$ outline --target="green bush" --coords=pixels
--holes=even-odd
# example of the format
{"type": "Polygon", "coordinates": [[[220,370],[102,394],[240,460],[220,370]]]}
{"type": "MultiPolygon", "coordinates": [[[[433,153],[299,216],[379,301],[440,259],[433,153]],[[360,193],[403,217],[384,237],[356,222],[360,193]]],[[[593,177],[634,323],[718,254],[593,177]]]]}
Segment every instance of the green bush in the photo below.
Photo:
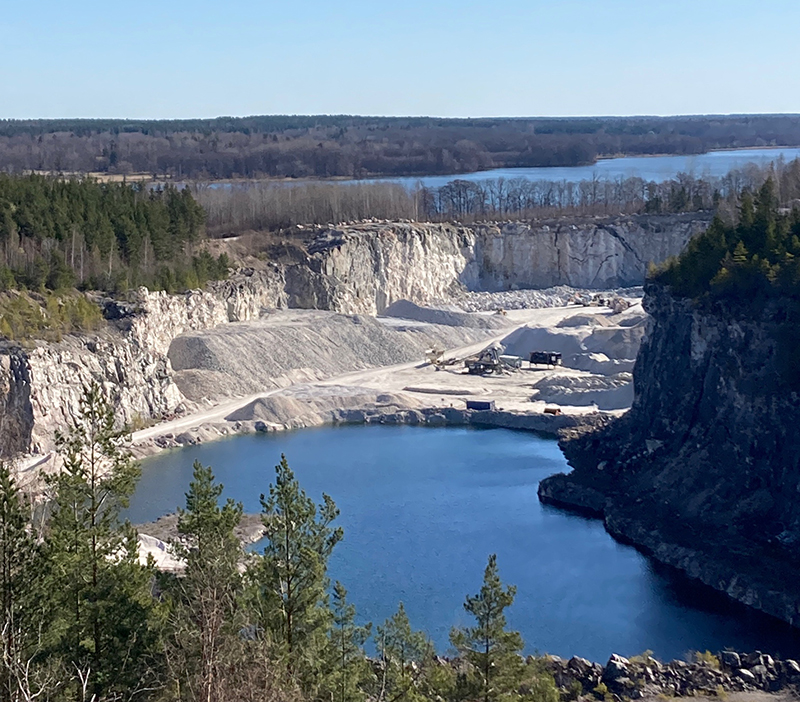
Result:
{"type": "Polygon", "coordinates": [[[593,693],[598,699],[602,699],[608,701],[613,700],[613,696],[610,692],[606,684],[601,682],[594,688],[593,693]]]}
{"type": "Polygon", "coordinates": [[[696,651],[693,656],[695,662],[701,664],[708,666],[717,670],[719,670],[721,666],[719,658],[708,650],[704,652],[696,651]]]}
{"type": "Polygon", "coordinates": [[[47,340],[60,340],[63,334],[95,330],[103,323],[102,313],[98,306],[91,302],[82,294],[75,292],[56,294],[49,291],[41,295],[35,295],[27,293],[9,293],[0,298],[0,334],[10,340],[23,341],[39,338],[47,340]]]}

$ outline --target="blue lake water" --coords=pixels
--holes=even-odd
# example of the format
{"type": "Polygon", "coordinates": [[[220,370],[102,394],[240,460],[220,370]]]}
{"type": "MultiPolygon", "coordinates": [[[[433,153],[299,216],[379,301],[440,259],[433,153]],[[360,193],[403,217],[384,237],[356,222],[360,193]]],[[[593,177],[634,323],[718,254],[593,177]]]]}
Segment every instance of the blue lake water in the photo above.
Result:
{"type": "Polygon", "coordinates": [[[789,627],[728,602],[725,598],[655,566],[635,550],[612,540],[600,523],[539,504],[536,487],[542,478],[568,468],[555,442],[522,432],[457,428],[373,427],[324,428],[272,435],[247,435],[161,454],[144,462],[142,479],[127,515],[134,522],[150,521],[183,505],[195,458],[213,466],[228,495],[242,502],[246,511],[259,512],[259,494],[267,491],[282,452],[303,486],[317,502],[326,491],[340,507],[345,538],[333,555],[330,576],[345,583],[362,619],[379,623],[392,614],[402,599],[414,626],[427,630],[441,651],[446,651],[449,627],[469,623],[462,606],[465,596],[479,590],[488,555],[496,551],[502,579],[518,587],[516,602],[509,611],[509,623],[523,633],[527,650],[604,661],[613,651],[627,656],[651,649],[662,659],[681,657],[691,650],[732,648],[795,656],[800,652],[800,636],[789,627]]]}
{"type": "Polygon", "coordinates": [[[619,178],[639,177],[647,181],[661,182],[672,179],[680,173],[690,173],[696,176],[720,177],[735,169],[741,169],[750,164],[765,166],[781,158],[790,161],[800,157],[800,148],[778,148],[774,149],[751,149],[716,151],[698,155],[682,156],[662,156],[624,157],[600,160],[595,165],[568,167],[505,168],[465,174],[383,179],[402,183],[411,189],[418,184],[428,187],[440,187],[456,179],[477,182],[502,178],[506,179],[523,178],[534,181],[576,182],[596,177],[602,180],[615,180],[619,178]]]}

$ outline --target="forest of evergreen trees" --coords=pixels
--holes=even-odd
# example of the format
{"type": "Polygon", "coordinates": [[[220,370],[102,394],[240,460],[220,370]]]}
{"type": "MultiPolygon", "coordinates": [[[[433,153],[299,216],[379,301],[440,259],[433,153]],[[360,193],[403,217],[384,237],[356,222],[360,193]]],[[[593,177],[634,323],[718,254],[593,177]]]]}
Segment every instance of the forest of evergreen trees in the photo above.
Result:
{"type": "Polygon", "coordinates": [[[328,581],[328,560],[344,532],[334,525],[339,511],[329,495],[318,505],[302,490],[284,457],[275,469],[275,479],[261,499],[266,538],[260,552],[245,552],[234,531],[242,516],[242,505],[221,499],[223,489],[210,469],[196,462],[184,509],[179,511],[177,540],[169,548],[185,567],[177,574],[157,572],[151,562],[140,564],[135,531],[119,517],[140,475],[98,385],[87,388],[81,400],[80,419],[56,441],[65,469],[47,478],[46,503],[33,505],[23,495],[6,466],[0,468],[0,698],[9,702],[139,700],[182,702],[250,702],[276,700],[319,702],[451,702],[515,700],[561,702],[552,677],[545,673],[540,660],[522,658],[523,641],[518,633],[506,629],[505,611],[513,602],[516,589],[501,582],[495,557],[490,556],[478,594],[466,598],[464,608],[474,619],[474,627],[454,628],[450,636],[454,660],[439,659],[427,635],[413,629],[402,603],[395,614],[378,626],[359,622],[344,585],[328,581]]]}
{"type": "Polygon", "coordinates": [[[691,299],[696,306],[712,310],[721,305],[726,314],[732,314],[751,320],[763,319],[768,308],[773,311],[768,316],[776,344],[777,389],[800,390],[800,201],[793,201],[793,207],[781,207],[777,184],[771,177],[753,194],[747,190],[741,194],[738,211],[734,217],[724,218],[717,214],[707,230],[690,241],[685,251],[678,257],[668,261],[652,275],[654,280],[670,287],[673,294],[691,299]]]}
{"type": "Polygon", "coordinates": [[[91,173],[120,174],[139,173],[182,179],[348,177],[419,175],[462,173],[501,167],[570,166],[592,163],[601,155],[696,154],[719,148],[800,145],[800,121],[796,115],[753,115],[658,117],[456,119],[319,115],[315,116],[266,116],[187,120],[0,120],[0,171],[13,172],[91,173]]]}
{"type": "Polygon", "coordinates": [[[212,260],[208,254],[194,248],[204,235],[205,213],[188,189],[179,190],[170,186],[156,188],[122,183],[101,183],[88,179],[63,179],[32,175],[12,176],[0,174],[0,290],[18,288],[59,290],[73,288],[118,291],[140,285],[172,291],[200,286],[208,280],[227,275],[227,261],[212,260]]]}
{"type": "Polygon", "coordinates": [[[698,300],[714,300],[726,298],[759,305],[771,297],[800,298],[800,208],[780,208],[775,183],[770,177],[753,196],[750,192],[742,193],[736,221],[726,222],[718,215],[707,230],[693,239],[681,256],[668,262],[655,276],[656,280],[669,285],[676,294],[698,300]]]}

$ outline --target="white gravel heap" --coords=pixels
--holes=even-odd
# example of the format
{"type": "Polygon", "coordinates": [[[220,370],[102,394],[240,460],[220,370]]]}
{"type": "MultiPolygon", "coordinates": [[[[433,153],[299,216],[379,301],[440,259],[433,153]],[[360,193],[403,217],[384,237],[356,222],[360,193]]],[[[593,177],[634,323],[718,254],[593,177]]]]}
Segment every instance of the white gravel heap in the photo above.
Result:
{"type": "Polygon", "coordinates": [[[414,320],[431,324],[459,327],[490,329],[499,329],[508,326],[508,322],[500,315],[479,315],[439,308],[424,307],[407,300],[398,300],[385,309],[380,316],[414,320]]]}
{"type": "Polygon", "coordinates": [[[491,330],[420,323],[415,322],[389,327],[372,317],[306,310],[276,310],[257,321],[228,325],[207,331],[186,333],[176,338],[170,347],[169,356],[178,386],[190,401],[217,400],[224,397],[240,397],[273,388],[320,380],[349,372],[422,360],[430,347],[451,348],[480,341],[491,334],[491,330]]]}
{"type": "Polygon", "coordinates": [[[647,329],[647,316],[638,304],[620,314],[610,314],[604,311],[587,314],[576,307],[576,314],[565,318],[554,327],[528,325],[517,329],[504,338],[502,342],[506,353],[525,358],[533,351],[545,351],[562,353],[564,366],[593,373],[611,375],[632,370],[640,346],[647,329]]]}
{"type": "Polygon", "coordinates": [[[540,380],[533,386],[536,392],[531,399],[562,405],[573,405],[581,406],[594,405],[603,410],[615,410],[630,407],[633,399],[633,386],[631,373],[622,372],[611,376],[585,376],[553,375],[540,380]]]}
{"type": "Polygon", "coordinates": [[[582,296],[600,293],[610,297],[617,295],[624,297],[643,297],[642,287],[603,291],[577,289],[566,286],[557,286],[550,288],[538,290],[529,289],[498,292],[463,292],[454,299],[445,301],[436,301],[435,306],[456,306],[466,312],[492,311],[498,309],[514,310],[521,309],[535,309],[566,306],[577,296],[582,296]]]}

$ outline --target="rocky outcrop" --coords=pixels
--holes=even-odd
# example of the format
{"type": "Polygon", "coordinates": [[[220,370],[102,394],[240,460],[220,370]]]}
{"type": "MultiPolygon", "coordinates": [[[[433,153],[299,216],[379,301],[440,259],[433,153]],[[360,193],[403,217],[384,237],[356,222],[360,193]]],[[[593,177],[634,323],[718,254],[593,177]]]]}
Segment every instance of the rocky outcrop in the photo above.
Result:
{"type": "Polygon", "coordinates": [[[541,500],[600,515],[613,535],[740,601],[796,625],[800,625],[800,589],[796,578],[800,535],[800,436],[795,429],[800,421],[800,397],[786,377],[795,349],[786,343],[789,302],[776,299],[755,318],[728,304],[719,303],[712,309],[702,309],[656,285],[646,287],[645,307],[652,316],[652,326],[634,367],[635,400],[628,414],[596,431],[575,431],[562,439],[562,446],[574,472],[548,479],[539,487],[541,500]]]}
{"type": "Polygon", "coordinates": [[[286,270],[287,292],[290,306],[330,309],[351,313],[378,314],[398,300],[407,299],[419,304],[446,298],[456,290],[497,291],[521,288],[545,288],[560,285],[598,289],[642,285],[649,262],[658,263],[681,252],[690,238],[707,226],[708,219],[701,215],[668,216],[634,216],[606,219],[569,219],[530,223],[516,222],[467,226],[401,223],[364,224],[320,231],[308,246],[308,264],[294,266],[286,270]]]}
{"type": "Polygon", "coordinates": [[[287,307],[284,270],[277,266],[271,266],[261,271],[241,270],[227,280],[212,283],[204,290],[194,290],[180,295],[170,295],[162,291],[151,292],[144,288],[137,290],[128,309],[126,329],[131,341],[140,348],[156,354],[165,355],[174,339],[182,333],[211,329],[224,324],[258,319],[264,308],[287,307]]]}
{"type": "Polygon", "coordinates": [[[646,653],[629,659],[613,653],[605,665],[575,656],[568,661],[556,656],[544,656],[543,667],[552,675],[557,688],[566,694],[594,693],[594,697],[617,700],[652,699],[659,697],[720,697],[729,692],[796,690],[800,682],[800,664],[791,659],[781,660],[758,651],[745,654],[732,651],[723,651],[715,656],[708,652],[696,655],[691,662],[676,660],[664,664],[646,653]]]}
{"type": "Polygon", "coordinates": [[[31,370],[26,358],[22,354],[12,352],[0,355],[0,438],[0,459],[28,451],[34,422],[31,400],[31,370]]]}
{"type": "Polygon", "coordinates": [[[133,424],[144,423],[173,414],[181,405],[183,398],[172,379],[165,357],[144,351],[124,338],[107,335],[101,338],[70,337],[59,343],[39,344],[32,348],[15,347],[6,349],[0,356],[0,427],[2,434],[0,457],[7,458],[20,453],[44,454],[54,449],[54,431],[65,429],[77,417],[82,389],[93,381],[99,383],[112,403],[120,423],[133,424]]]}

